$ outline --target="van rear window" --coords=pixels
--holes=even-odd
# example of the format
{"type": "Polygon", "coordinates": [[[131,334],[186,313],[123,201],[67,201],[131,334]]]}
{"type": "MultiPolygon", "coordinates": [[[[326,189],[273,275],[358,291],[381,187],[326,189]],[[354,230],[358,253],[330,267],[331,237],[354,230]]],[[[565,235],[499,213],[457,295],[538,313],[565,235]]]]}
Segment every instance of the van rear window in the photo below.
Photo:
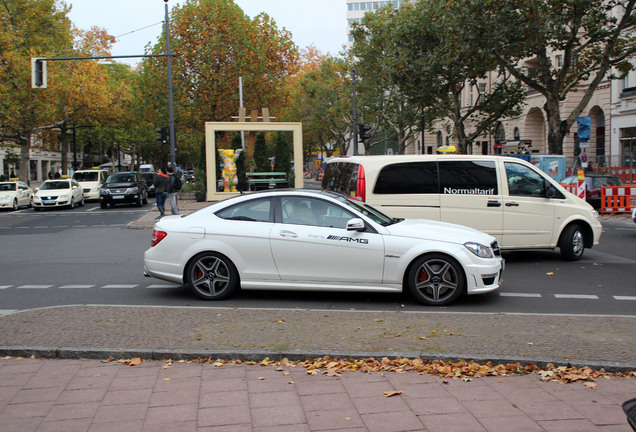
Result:
{"type": "Polygon", "coordinates": [[[334,162],[326,165],[322,183],[322,189],[341,193],[348,196],[356,196],[357,188],[357,181],[359,164],[354,163],[334,162]]]}
{"type": "Polygon", "coordinates": [[[437,162],[433,161],[429,162],[413,162],[392,164],[385,166],[380,172],[374,190],[374,194],[434,194],[439,193],[438,183],[438,173],[437,162]]]}

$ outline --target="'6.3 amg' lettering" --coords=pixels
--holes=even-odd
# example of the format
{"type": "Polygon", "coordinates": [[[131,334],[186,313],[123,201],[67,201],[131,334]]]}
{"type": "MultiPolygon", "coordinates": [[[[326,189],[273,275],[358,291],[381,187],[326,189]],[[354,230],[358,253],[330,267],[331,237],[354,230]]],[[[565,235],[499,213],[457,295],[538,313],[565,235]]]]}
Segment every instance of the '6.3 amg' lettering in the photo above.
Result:
{"type": "Polygon", "coordinates": [[[358,243],[361,244],[368,244],[368,239],[362,238],[355,238],[344,236],[340,236],[330,235],[326,238],[329,240],[341,241],[358,243]]]}

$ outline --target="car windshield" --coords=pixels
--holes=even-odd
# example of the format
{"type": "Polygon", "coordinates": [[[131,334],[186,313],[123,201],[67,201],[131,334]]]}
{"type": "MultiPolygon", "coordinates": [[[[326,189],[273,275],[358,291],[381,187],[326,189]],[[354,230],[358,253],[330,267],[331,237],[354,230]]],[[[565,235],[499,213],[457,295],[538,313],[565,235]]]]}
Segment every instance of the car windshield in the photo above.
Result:
{"type": "Polygon", "coordinates": [[[392,218],[384,214],[378,210],[365,203],[360,201],[353,198],[339,197],[338,200],[343,203],[373,220],[375,222],[384,226],[386,226],[402,221],[403,219],[392,218]]]}
{"type": "Polygon", "coordinates": [[[109,176],[106,182],[110,184],[115,183],[126,183],[134,182],[135,180],[135,175],[131,173],[114,173],[109,176]]]}
{"type": "Polygon", "coordinates": [[[0,191],[15,191],[17,188],[17,184],[15,183],[0,183],[0,191]]]}
{"type": "Polygon", "coordinates": [[[91,182],[98,181],[98,173],[96,172],[77,172],[73,174],[73,179],[79,182],[91,182]]]}
{"type": "Polygon", "coordinates": [[[622,185],[622,181],[617,177],[595,177],[591,180],[593,180],[593,187],[610,186],[620,186],[622,185]]]}
{"type": "Polygon", "coordinates": [[[46,181],[41,185],[40,189],[43,190],[68,189],[69,187],[69,182],[67,181],[46,181]]]}

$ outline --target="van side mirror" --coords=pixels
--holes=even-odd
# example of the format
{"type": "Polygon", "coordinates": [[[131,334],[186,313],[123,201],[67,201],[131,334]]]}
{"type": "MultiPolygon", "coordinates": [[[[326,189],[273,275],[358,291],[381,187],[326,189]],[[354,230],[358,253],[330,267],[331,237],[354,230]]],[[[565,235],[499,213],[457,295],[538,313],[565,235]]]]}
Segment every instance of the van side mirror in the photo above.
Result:
{"type": "Polygon", "coordinates": [[[363,220],[359,218],[354,218],[347,221],[346,229],[349,231],[359,231],[361,232],[366,230],[366,228],[365,224],[363,220]]]}
{"type": "Polygon", "coordinates": [[[556,194],[556,191],[554,187],[551,183],[546,180],[543,181],[545,182],[546,196],[548,198],[554,198],[556,194]]]}

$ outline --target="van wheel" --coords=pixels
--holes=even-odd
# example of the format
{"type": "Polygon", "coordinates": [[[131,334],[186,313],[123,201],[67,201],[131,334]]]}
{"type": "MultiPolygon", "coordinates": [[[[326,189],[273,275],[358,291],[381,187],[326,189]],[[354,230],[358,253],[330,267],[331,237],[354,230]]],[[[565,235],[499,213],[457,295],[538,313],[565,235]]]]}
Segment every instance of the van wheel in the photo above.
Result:
{"type": "Polygon", "coordinates": [[[448,256],[441,254],[430,254],[418,258],[412,265],[407,278],[408,287],[415,298],[423,304],[435,306],[440,306],[449,304],[457,300],[466,289],[466,283],[464,273],[462,267],[453,259],[448,256]]]}
{"type": "Polygon", "coordinates": [[[584,249],[584,237],[582,229],[579,225],[570,225],[564,229],[559,242],[559,245],[562,258],[567,261],[575,261],[580,260],[583,255],[584,249]]]}

